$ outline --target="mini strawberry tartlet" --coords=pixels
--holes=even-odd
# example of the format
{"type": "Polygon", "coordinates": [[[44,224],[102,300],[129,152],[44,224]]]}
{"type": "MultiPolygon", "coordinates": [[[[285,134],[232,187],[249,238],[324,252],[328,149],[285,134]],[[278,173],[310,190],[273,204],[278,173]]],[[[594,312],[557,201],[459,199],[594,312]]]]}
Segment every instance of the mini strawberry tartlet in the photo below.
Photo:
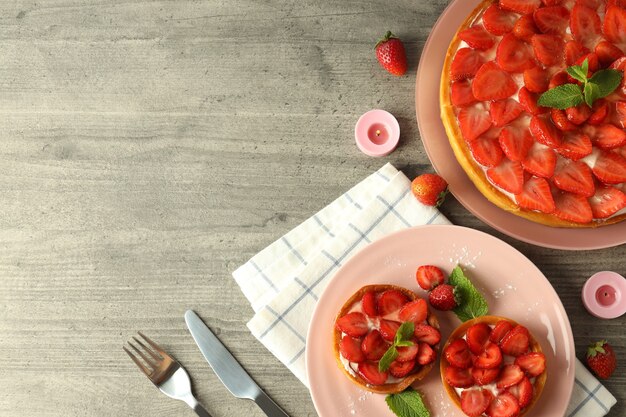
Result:
{"type": "Polygon", "coordinates": [[[437,319],[429,310],[427,302],[408,289],[392,285],[369,285],[360,289],[348,299],[336,316],[334,334],[334,351],[339,368],[356,384],[369,391],[386,394],[401,392],[416,381],[424,378],[434,365],[441,336],[437,319]],[[386,370],[381,370],[379,366],[381,361],[390,348],[394,348],[398,340],[396,332],[410,322],[414,330],[408,339],[397,346],[397,355],[386,370]]]}
{"type": "Polygon", "coordinates": [[[450,398],[467,416],[474,417],[484,416],[495,417],[518,417],[528,413],[540,396],[547,378],[546,360],[539,344],[526,328],[509,319],[495,316],[483,316],[464,323],[453,332],[444,346],[440,367],[443,384],[450,398]]]}

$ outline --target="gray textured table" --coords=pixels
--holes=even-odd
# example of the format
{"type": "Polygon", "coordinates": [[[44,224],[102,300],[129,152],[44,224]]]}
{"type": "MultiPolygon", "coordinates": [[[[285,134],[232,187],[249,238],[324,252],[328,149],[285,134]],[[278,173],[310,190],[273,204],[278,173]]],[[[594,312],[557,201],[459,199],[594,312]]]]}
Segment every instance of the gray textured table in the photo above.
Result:
{"type": "MultiPolygon", "coordinates": [[[[414,111],[414,77],[419,53],[446,1],[310,1],[134,0],[47,0],[0,2],[0,116],[0,359],[0,416],[191,416],[193,412],[159,394],[123,353],[121,344],[140,328],[177,356],[192,373],[196,391],[214,417],[262,416],[253,404],[232,398],[209,369],[185,329],[182,316],[185,308],[195,307],[254,377],[293,417],[316,416],[307,390],[249,334],[245,325],[253,312],[229,274],[240,264],[388,160],[410,176],[431,168],[419,138],[414,111]],[[398,116],[403,136],[399,149],[384,160],[364,157],[353,144],[353,126],[360,113],[375,107],[385,108],[398,116]],[[410,75],[393,79],[378,68],[372,49],[376,39],[389,28],[404,39],[410,55],[410,75]]],[[[622,362],[607,386],[621,402],[609,416],[622,416],[626,392],[625,317],[607,322],[593,319],[578,300],[583,280],[596,270],[609,269],[624,272],[624,247],[575,253],[539,248],[501,235],[477,220],[451,197],[441,209],[454,223],[487,231],[514,245],[538,265],[558,290],[572,322],[579,354],[592,339],[609,338],[622,362]]]]}

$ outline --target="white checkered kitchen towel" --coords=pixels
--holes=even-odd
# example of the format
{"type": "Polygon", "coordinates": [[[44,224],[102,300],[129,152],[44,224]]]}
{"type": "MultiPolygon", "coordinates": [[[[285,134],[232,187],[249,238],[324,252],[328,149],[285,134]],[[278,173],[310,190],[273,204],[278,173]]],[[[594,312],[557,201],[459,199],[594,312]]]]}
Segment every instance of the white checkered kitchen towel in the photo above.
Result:
{"type": "MultiPolygon", "coordinates": [[[[411,195],[409,179],[390,164],[385,165],[307,220],[267,247],[234,272],[233,276],[256,313],[247,325],[254,336],[262,343],[307,386],[304,352],[309,321],[319,297],[329,280],[343,263],[367,244],[392,232],[413,226],[428,224],[451,224],[437,209],[419,204],[411,195]]],[[[576,369],[576,381],[570,405],[566,417],[603,417],[617,401],[577,360],[576,369]]]]}

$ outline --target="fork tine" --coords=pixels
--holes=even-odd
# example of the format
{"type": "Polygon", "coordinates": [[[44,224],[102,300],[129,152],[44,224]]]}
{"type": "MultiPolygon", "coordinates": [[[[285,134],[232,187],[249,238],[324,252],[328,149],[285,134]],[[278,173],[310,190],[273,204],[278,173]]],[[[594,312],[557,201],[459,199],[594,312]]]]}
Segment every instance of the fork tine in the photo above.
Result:
{"type": "Polygon", "coordinates": [[[165,352],[162,348],[146,336],[141,332],[139,330],[138,334],[145,340],[149,343],[151,347],[152,347],[164,358],[171,358],[171,356],[165,352]]]}
{"type": "Polygon", "coordinates": [[[155,369],[157,368],[158,362],[154,362],[156,361],[150,359],[140,350],[131,343],[129,342],[128,344],[146,363],[150,368],[155,369]]]}
{"type": "Polygon", "coordinates": [[[148,348],[142,341],[133,336],[133,340],[137,343],[147,352],[158,362],[159,362],[163,359],[155,353],[154,353],[152,349],[148,348]]]}
{"type": "Polygon", "coordinates": [[[145,375],[149,377],[151,373],[151,369],[150,371],[141,361],[124,346],[123,347],[124,350],[140,369],[145,375]]]}

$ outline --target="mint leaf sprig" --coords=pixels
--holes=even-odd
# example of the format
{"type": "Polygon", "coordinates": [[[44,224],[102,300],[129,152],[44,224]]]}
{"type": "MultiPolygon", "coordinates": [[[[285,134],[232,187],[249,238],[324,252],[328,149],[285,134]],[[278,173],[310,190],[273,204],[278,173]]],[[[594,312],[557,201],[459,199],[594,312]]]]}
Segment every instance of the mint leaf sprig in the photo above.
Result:
{"type": "Polygon", "coordinates": [[[541,106],[554,108],[564,110],[570,107],[574,107],[584,102],[591,107],[596,100],[607,96],[613,92],[621,83],[623,76],[621,71],[613,69],[607,69],[596,71],[591,78],[588,78],[588,70],[589,66],[588,59],[585,59],[581,65],[575,65],[567,68],[567,73],[573,78],[583,84],[568,83],[558,86],[543,93],[538,99],[537,104],[541,106]]]}
{"type": "Polygon", "coordinates": [[[393,344],[392,344],[381,358],[378,367],[380,372],[384,372],[388,370],[392,362],[398,357],[399,353],[396,347],[404,347],[411,346],[414,344],[411,340],[414,334],[414,323],[409,321],[408,321],[401,324],[396,333],[393,344]]]}
{"type": "Polygon", "coordinates": [[[454,286],[460,302],[453,310],[459,319],[463,322],[488,314],[488,306],[484,297],[466,276],[460,266],[456,265],[448,279],[450,285],[454,286]]]}
{"type": "Polygon", "coordinates": [[[399,417],[429,417],[431,416],[430,412],[424,403],[420,394],[410,387],[402,392],[395,394],[391,394],[386,397],[385,400],[390,410],[399,417]]]}

